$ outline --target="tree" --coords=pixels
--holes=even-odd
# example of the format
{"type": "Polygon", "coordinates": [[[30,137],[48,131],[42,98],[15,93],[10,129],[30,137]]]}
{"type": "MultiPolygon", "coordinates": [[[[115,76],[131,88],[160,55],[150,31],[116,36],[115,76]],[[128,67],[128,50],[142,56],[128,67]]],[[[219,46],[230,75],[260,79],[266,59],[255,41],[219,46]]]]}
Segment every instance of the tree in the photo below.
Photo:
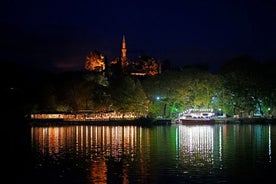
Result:
{"type": "Polygon", "coordinates": [[[88,56],[86,58],[85,65],[85,69],[89,70],[87,71],[92,71],[101,72],[105,70],[105,56],[101,53],[98,51],[94,50],[94,51],[89,52],[88,56]]]}
{"type": "Polygon", "coordinates": [[[109,108],[112,103],[110,97],[110,96],[108,93],[109,82],[107,78],[101,74],[89,73],[85,76],[86,83],[86,87],[89,88],[89,92],[87,100],[92,103],[85,109],[89,110],[100,111],[104,111],[109,110],[109,108]]]}
{"type": "Polygon", "coordinates": [[[264,113],[275,116],[276,114],[276,72],[275,74],[276,66],[276,62],[272,60],[273,61],[268,61],[262,64],[262,75],[263,77],[261,83],[260,81],[263,91],[262,89],[263,100],[262,98],[263,109],[264,113]]]}
{"type": "Polygon", "coordinates": [[[88,86],[84,77],[83,73],[77,72],[66,72],[68,73],[64,73],[59,77],[58,84],[58,95],[60,103],[64,106],[69,106],[71,111],[76,112],[80,110],[86,109],[87,107],[91,102],[89,102],[91,92],[89,86],[88,86]]]}
{"type": "Polygon", "coordinates": [[[187,84],[183,72],[177,71],[168,70],[159,75],[155,76],[146,78],[143,82],[143,87],[145,90],[147,95],[150,100],[150,106],[149,111],[150,115],[154,117],[161,116],[165,118],[172,118],[185,108],[189,104],[188,91],[187,84]]]}
{"type": "Polygon", "coordinates": [[[156,62],[154,58],[147,56],[140,56],[136,62],[135,63],[135,69],[139,71],[140,69],[140,71],[144,71],[147,75],[152,76],[153,76],[159,73],[159,66],[157,62],[156,62]]]}
{"type": "Polygon", "coordinates": [[[232,59],[224,64],[221,68],[219,73],[223,83],[224,90],[226,97],[229,101],[228,103],[233,105],[233,113],[242,116],[249,115],[253,113],[256,108],[256,104],[261,113],[263,113],[262,106],[262,102],[265,97],[263,91],[263,86],[262,82],[263,80],[263,76],[261,70],[261,65],[253,58],[249,56],[241,56],[232,59]]]}
{"type": "Polygon", "coordinates": [[[189,72],[188,82],[189,86],[188,85],[190,95],[189,98],[191,99],[193,108],[213,108],[212,100],[215,95],[216,88],[217,84],[217,77],[213,75],[209,72],[198,70],[194,70],[193,72],[189,72]]]}
{"type": "Polygon", "coordinates": [[[117,111],[125,113],[126,112],[134,112],[138,115],[145,115],[147,112],[148,106],[148,102],[147,97],[139,81],[134,81],[131,77],[127,76],[120,76],[122,77],[116,79],[111,82],[110,91],[112,101],[113,105],[112,107],[117,111]]]}

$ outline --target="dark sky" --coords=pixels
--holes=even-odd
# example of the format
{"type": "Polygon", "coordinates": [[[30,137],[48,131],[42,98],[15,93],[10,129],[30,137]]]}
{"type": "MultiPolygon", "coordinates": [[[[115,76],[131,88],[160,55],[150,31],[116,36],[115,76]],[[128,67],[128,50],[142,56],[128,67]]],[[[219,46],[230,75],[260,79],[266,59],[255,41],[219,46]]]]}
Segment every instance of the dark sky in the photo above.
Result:
{"type": "Polygon", "coordinates": [[[161,1],[141,0],[137,1],[75,0],[5,0],[0,3],[1,16],[0,21],[1,45],[0,49],[1,61],[7,60],[30,63],[43,67],[55,70],[77,70],[83,68],[86,55],[92,50],[97,50],[104,53],[109,61],[121,55],[121,45],[122,35],[125,35],[127,43],[127,55],[132,61],[140,55],[149,55],[160,61],[168,59],[176,66],[181,66],[202,63],[210,63],[213,68],[234,57],[240,55],[248,54],[259,60],[276,59],[276,0],[177,0],[161,1]]]}

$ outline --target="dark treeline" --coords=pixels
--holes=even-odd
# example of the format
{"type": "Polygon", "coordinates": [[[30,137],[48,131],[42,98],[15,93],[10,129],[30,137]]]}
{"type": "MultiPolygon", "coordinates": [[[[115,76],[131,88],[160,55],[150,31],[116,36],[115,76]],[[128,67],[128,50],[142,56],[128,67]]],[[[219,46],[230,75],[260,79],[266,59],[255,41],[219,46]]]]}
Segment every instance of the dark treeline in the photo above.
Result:
{"type": "Polygon", "coordinates": [[[227,62],[219,69],[218,73],[214,74],[204,67],[181,67],[175,68],[170,65],[170,67],[164,67],[162,73],[154,76],[138,77],[122,75],[107,77],[101,73],[97,73],[89,71],[76,71],[53,73],[15,64],[2,63],[2,85],[1,95],[4,105],[7,112],[18,112],[24,115],[31,113],[48,112],[77,112],[85,110],[89,110],[95,112],[110,111],[127,112],[133,112],[142,116],[172,118],[187,108],[213,108],[222,111],[229,116],[238,115],[242,117],[252,116],[255,112],[263,116],[271,116],[276,114],[276,66],[274,61],[268,62],[258,62],[254,58],[247,56],[241,56],[233,59],[227,62]]]}

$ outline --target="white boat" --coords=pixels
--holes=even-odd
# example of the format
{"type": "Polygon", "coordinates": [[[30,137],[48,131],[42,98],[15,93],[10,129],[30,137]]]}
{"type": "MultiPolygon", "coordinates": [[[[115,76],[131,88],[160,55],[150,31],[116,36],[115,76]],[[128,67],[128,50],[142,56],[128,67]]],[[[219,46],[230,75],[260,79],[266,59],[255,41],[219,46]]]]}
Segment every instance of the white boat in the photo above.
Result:
{"type": "Polygon", "coordinates": [[[180,123],[185,124],[210,124],[215,123],[215,118],[214,120],[215,114],[213,110],[214,109],[189,109],[180,114],[178,119],[180,123]]]}

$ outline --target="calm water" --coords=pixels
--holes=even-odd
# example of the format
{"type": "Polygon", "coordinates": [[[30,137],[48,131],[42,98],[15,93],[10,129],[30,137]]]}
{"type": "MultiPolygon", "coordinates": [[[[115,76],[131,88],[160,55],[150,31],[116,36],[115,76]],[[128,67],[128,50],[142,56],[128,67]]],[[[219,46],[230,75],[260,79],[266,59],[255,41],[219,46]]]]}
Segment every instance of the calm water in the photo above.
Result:
{"type": "Polygon", "coordinates": [[[275,158],[276,154],[276,125],[235,125],[205,125],[191,126],[179,125],[146,127],[132,126],[74,126],[52,127],[28,127],[27,140],[25,150],[27,155],[24,170],[24,183],[243,183],[260,182],[264,183],[276,176],[275,158]]]}

